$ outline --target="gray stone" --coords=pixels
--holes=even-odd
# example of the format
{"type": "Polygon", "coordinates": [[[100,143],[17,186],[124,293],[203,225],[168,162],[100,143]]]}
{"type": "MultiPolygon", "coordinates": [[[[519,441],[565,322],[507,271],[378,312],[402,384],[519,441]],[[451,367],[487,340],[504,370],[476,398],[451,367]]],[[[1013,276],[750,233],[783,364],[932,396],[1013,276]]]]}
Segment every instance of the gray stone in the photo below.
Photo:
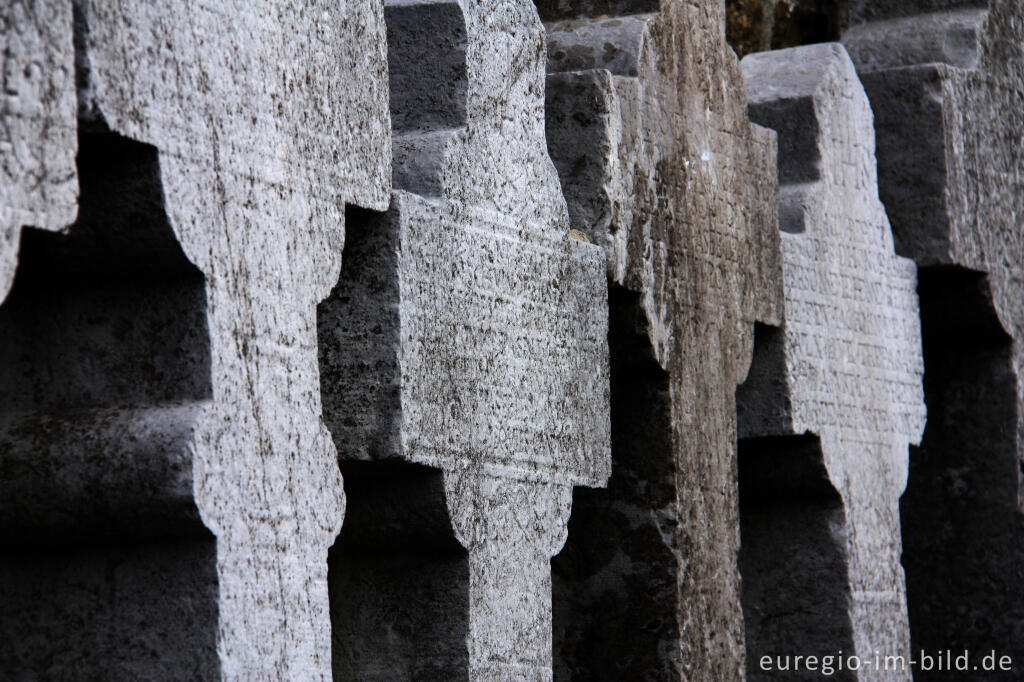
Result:
{"type": "Polygon", "coordinates": [[[345,527],[339,562],[361,542],[382,546],[395,525],[408,527],[394,554],[428,542],[407,530],[432,507],[466,554],[464,570],[452,556],[459,582],[440,601],[450,607],[438,616],[437,632],[466,633],[445,645],[429,641],[434,631],[417,632],[430,618],[415,613],[410,598],[427,606],[435,600],[413,597],[388,600],[389,587],[358,571],[373,570],[395,576],[395,593],[423,595],[434,569],[424,559],[416,577],[394,563],[332,564],[332,586],[358,583],[369,596],[362,601],[338,594],[335,623],[359,617],[371,633],[387,622],[388,640],[367,641],[351,628],[335,644],[335,672],[353,677],[429,675],[436,679],[551,679],[551,558],[564,543],[573,485],[602,486],[609,475],[607,310],[603,254],[598,247],[570,237],[567,210],[544,139],[544,31],[529,0],[488,0],[484,2],[396,3],[387,7],[393,103],[413,110],[394,111],[395,189],[387,215],[362,215],[358,229],[352,221],[352,256],[331,299],[321,305],[319,318],[325,418],[334,436],[344,471],[368,471],[379,492],[363,494],[355,477],[348,491],[374,509],[358,516],[372,528],[345,527]],[[427,491],[400,521],[395,506],[373,500],[400,485],[417,470],[427,491]],[[429,60],[411,46],[432,45],[429,60]],[[359,658],[368,647],[378,655],[359,658]]]}
{"type": "MultiPolygon", "coordinates": [[[[897,1],[889,0],[840,0],[843,10],[845,22],[848,26],[855,26],[864,22],[875,21],[954,10],[986,7],[987,0],[901,0],[897,1]]],[[[897,44],[892,44],[891,48],[900,49],[897,44]]]]}
{"type": "Polygon", "coordinates": [[[604,4],[540,5],[549,23],[548,140],[569,203],[572,225],[605,249],[612,287],[611,304],[613,475],[607,495],[577,496],[568,547],[554,562],[561,577],[556,599],[563,601],[556,639],[559,671],[585,679],[613,675],[659,679],[735,679],[744,673],[744,640],[740,601],[735,390],[749,368],[755,320],[778,324],[781,309],[774,135],[749,123],[738,61],[724,41],[724,4],[662,1],[659,13],[595,19],[570,18],[605,11],[604,4]]]}
{"type": "MultiPolygon", "coordinates": [[[[819,656],[819,662],[856,652],[853,629],[848,527],[842,495],[835,488],[824,461],[821,439],[812,434],[793,437],[744,438],[739,441],[739,484],[741,527],[740,565],[749,680],[781,679],[811,682],[826,676],[819,670],[795,671],[792,656],[819,656]],[[763,656],[769,656],[773,666],[762,666],[763,656]]],[[[752,375],[758,371],[764,333],[782,335],[780,328],[759,327],[752,375]]],[[[834,680],[857,680],[857,672],[844,669],[835,671],[834,680]]]]}
{"type": "Polygon", "coordinates": [[[75,170],[76,136],[74,70],[72,36],[72,11],[70,3],[60,0],[10,0],[0,7],[0,86],[3,94],[0,98],[0,303],[7,296],[15,273],[21,229],[26,226],[53,231],[61,230],[74,221],[77,211],[78,184],[75,170]]]}
{"type": "Polygon", "coordinates": [[[874,21],[854,25],[844,32],[843,41],[861,72],[866,72],[917,64],[942,63],[966,69],[974,69],[978,66],[980,39],[987,17],[985,9],[959,9],[916,16],[874,21]]]}
{"type": "MultiPolygon", "coordinates": [[[[879,152],[880,194],[891,218],[898,252],[914,259],[920,268],[927,401],[931,414],[920,452],[911,454],[910,478],[902,507],[911,632],[916,646],[992,647],[1019,660],[1024,604],[1006,578],[1021,571],[1020,465],[1024,440],[1024,223],[1024,100],[1022,43],[1024,39],[1024,6],[1012,0],[992,0],[977,36],[976,60],[918,63],[918,54],[902,54],[891,37],[891,25],[854,27],[847,35],[875,113],[879,152]]],[[[919,15],[899,23],[901,32],[930,31],[939,20],[928,3],[908,3],[901,15],[919,15]]]]}
{"type": "Polygon", "coordinates": [[[6,552],[0,572],[0,595],[4,610],[4,628],[10,627],[13,636],[6,634],[0,663],[8,679],[175,679],[216,680],[218,665],[214,631],[197,630],[192,624],[217,621],[217,579],[212,538],[202,541],[161,538],[154,542],[123,545],[63,547],[59,554],[47,549],[6,552]]]}
{"type": "Polygon", "coordinates": [[[47,676],[325,679],[331,676],[326,554],[341,525],[344,497],[334,446],[321,418],[315,310],[338,278],[347,204],[386,209],[390,188],[390,130],[382,3],[215,3],[81,2],[74,7],[80,115],[93,149],[81,157],[83,190],[93,203],[64,241],[37,240],[3,312],[3,372],[5,489],[32,493],[3,508],[4,524],[26,520],[45,535],[71,537],[91,552],[54,551],[48,565],[26,547],[5,566],[4,592],[19,595],[3,627],[26,633],[8,668],[47,676]],[[119,603],[96,613],[89,605],[107,594],[133,594],[139,609],[119,603]],[[113,623],[96,633],[76,633],[55,619],[113,623]],[[134,633],[152,646],[117,648],[120,632],[134,633]],[[64,597],[34,603],[27,595],[47,588],[64,597]],[[168,535],[189,538],[181,552],[162,547],[168,535]],[[198,525],[198,516],[216,537],[216,548],[198,525]],[[49,643],[46,627],[66,638],[49,643]],[[115,551],[110,541],[138,543],[115,551]],[[81,583],[66,582],[80,567],[81,583]]]}
{"type": "MultiPolygon", "coordinates": [[[[889,220],[878,197],[873,119],[868,100],[844,47],[830,43],[748,55],[742,62],[752,120],[778,131],[782,265],[785,307],[782,333],[764,337],[748,381],[739,392],[740,438],[816,435],[828,480],[841,498],[845,528],[839,527],[848,561],[849,614],[855,651],[866,660],[878,652],[911,658],[901,554],[898,503],[906,482],[909,444],[919,444],[924,427],[923,368],[916,273],[913,261],[895,256],[889,220]]],[[[775,608],[748,618],[746,628],[770,631],[783,618],[795,619],[791,601],[801,596],[774,593],[775,608]]],[[[758,651],[758,640],[747,642],[754,662],[763,654],[810,653],[804,641],[790,641],[784,651],[758,651]]],[[[910,679],[909,671],[865,671],[861,679],[910,679]]],[[[791,570],[813,585],[819,566],[789,563],[791,570]]],[[[843,648],[839,645],[812,653],[829,654],[843,648]]],[[[808,613],[821,612],[808,604],[808,613]]],[[[760,670],[752,665],[751,678],[760,670]]]]}

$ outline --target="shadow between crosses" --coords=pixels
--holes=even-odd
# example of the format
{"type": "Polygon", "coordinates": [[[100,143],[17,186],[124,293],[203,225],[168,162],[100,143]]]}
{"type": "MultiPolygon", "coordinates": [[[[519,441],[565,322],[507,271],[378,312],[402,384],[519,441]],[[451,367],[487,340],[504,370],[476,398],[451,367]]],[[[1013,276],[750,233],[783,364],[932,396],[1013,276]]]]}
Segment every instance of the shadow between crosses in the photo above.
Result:
{"type": "MultiPolygon", "coordinates": [[[[811,434],[793,435],[784,433],[791,421],[781,329],[760,324],[755,326],[753,359],[746,381],[737,389],[739,506],[741,539],[739,561],[742,584],[741,598],[745,628],[747,679],[820,680],[821,671],[794,671],[785,657],[854,654],[845,513],[841,497],[831,482],[824,461],[819,437],[811,434]],[[764,655],[773,659],[769,671],[760,666],[764,655]],[[759,438],[749,434],[779,433],[759,438]]],[[[850,671],[835,671],[834,679],[857,679],[850,671]]]]}
{"type": "Polygon", "coordinates": [[[610,284],[609,336],[611,372],[612,475],[606,489],[575,488],[566,546],[552,561],[553,601],[554,675],[555,680],[670,679],[675,673],[674,643],[678,642],[676,604],[675,489],[670,412],[669,377],[654,358],[639,295],[610,284]]]}
{"type": "Polygon", "coordinates": [[[468,678],[469,556],[454,535],[447,509],[442,474],[438,470],[402,461],[393,437],[395,420],[402,419],[398,387],[387,382],[397,380],[398,282],[391,275],[396,246],[394,226],[385,215],[350,207],[346,214],[346,243],[340,281],[318,312],[325,419],[335,436],[347,498],[344,524],[328,558],[333,673],[336,679],[392,679],[447,680],[468,678]]]}
{"type": "MultiPolygon", "coordinates": [[[[1012,657],[1015,669],[1002,679],[1020,679],[1024,656],[1024,598],[1019,587],[1024,575],[1024,524],[1018,504],[1018,488],[1021,472],[1016,440],[1018,403],[1012,363],[1012,343],[996,316],[986,275],[954,267],[921,268],[919,278],[925,370],[924,380],[928,419],[921,447],[911,449],[908,485],[900,506],[912,647],[913,653],[952,650],[955,656],[967,649],[975,659],[991,652],[1012,657]]],[[[917,670],[914,679],[977,679],[977,673],[917,670]]],[[[986,672],[986,679],[998,679],[998,673],[986,672]]]]}
{"type": "Polygon", "coordinates": [[[192,499],[190,430],[211,390],[204,278],[182,253],[165,215],[156,149],[104,132],[80,134],[78,164],[81,190],[79,218],[65,235],[25,229],[15,283],[0,311],[0,534],[5,548],[0,567],[0,669],[17,677],[93,679],[215,679],[220,675],[215,643],[218,615],[215,540],[202,524],[192,499]]]}
{"type": "Polygon", "coordinates": [[[468,679],[468,658],[469,578],[467,553],[453,535],[444,502],[442,474],[434,469],[403,463],[349,463],[342,464],[347,500],[346,516],[342,531],[329,555],[329,583],[331,607],[333,672],[336,679],[382,680],[387,679],[444,680],[468,679]]]}
{"type": "MultiPolygon", "coordinates": [[[[832,485],[825,468],[819,439],[812,435],[741,439],[739,443],[739,467],[741,546],[739,560],[742,583],[741,595],[745,627],[748,680],[820,680],[820,671],[792,671],[785,657],[814,655],[820,657],[855,652],[850,614],[851,599],[847,568],[845,516],[840,495],[832,485]],[[770,672],[762,669],[761,657],[771,656],[770,672]]],[[[832,679],[855,680],[857,675],[846,671],[836,672],[832,679]]]]}

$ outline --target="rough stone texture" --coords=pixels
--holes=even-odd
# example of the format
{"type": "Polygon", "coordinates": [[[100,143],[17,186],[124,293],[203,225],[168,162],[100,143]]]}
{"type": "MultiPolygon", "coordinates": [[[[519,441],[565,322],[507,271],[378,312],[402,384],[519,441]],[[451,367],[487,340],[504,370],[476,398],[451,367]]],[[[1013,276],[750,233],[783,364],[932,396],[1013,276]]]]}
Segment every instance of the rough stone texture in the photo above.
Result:
{"type": "Polygon", "coordinates": [[[333,633],[332,652],[335,679],[378,679],[465,680],[469,678],[469,651],[467,645],[469,613],[469,572],[467,552],[453,534],[445,500],[443,472],[410,464],[390,465],[379,462],[362,463],[343,461],[347,503],[345,525],[328,558],[333,633]]]}
{"type": "Polygon", "coordinates": [[[145,544],[93,546],[24,549],[8,547],[0,571],[0,601],[3,605],[4,648],[0,649],[0,668],[8,679],[100,679],[109,680],[166,679],[219,680],[215,628],[202,627],[217,621],[217,579],[212,538],[183,541],[159,537],[145,544]]]}
{"type": "MultiPolygon", "coordinates": [[[[985,8],[988,4],[986,0],[901,0],[897,2],[890,0],[839,0],[842,5],[845,26],[852,27],[867,21],[874,21],[919,15],[934,12],[973,8],[985,8]]],[[[891,47],[899,49],[894,43],[891,47]]]]}
{"type": "Polygon", "coordinates": [[[548,141],[569,203],[572,225],[605,249],[612,294],[613,476],[607,497],[589,496],[585,509],[578,503],[567,548],[555,562],[566,583],[558,589],[566,603],[557,643],[560,670],[584,679],[616,674],[661,679],[733,679],[743,676],[744,646],[739,583],[735,389],[749,368],[755,320],[778,324],[781,305],[774,135],[749,123],[738,62],[724,40],[725,3],[696,3],[668,0],[657,13],[599,19],[571,19],[578,14],[596,15],[608,9],[604,3],[541,3],[542,14],[549,20],[548,141]]]}
{"type": "Polygon", "coordinates": [[[843,41],[862,73],[919,64],[940,63],[965,69],[977,69],[980,55],[980,43],[988,15],[984,9],[958,9],[902,18],[876,21],[853,25],[843,34],[843,41]]]}
{"type": "MultiPolygon", "coordinates": [[[[452,534],[467,552],[465,611],[455,594],[444,628],[458,630],[450,620],[464,618],[469,661],[459,674],[474,679],[551,679],[551,558],[564,543],[573,485],[604,485],[609,473],[607,314],[603,255],[599,248],[569,236],[569,218],[544,138],[544,30],[529,0],[488,0],[481,2],[394,3],[387,10],[393,97],[414,111],[395,112],[395,191],[387,215],[362,217],[357,257],[345,269],[334,295],[320,308],[321,362],[325,388],[324,413],[343,461],[372,461],[387,471],[387,459],[439,469],[444,477],[429,505],[445,507],[452,534]],[[436,56],[427,62],[413,47],[423,41],[434,46],[436,56]]],[[[410,669],[450,670],[430,646],[410,647],[405,637],[425,619],[399,610],[379,612],[371,602],[351,605],[366,622],[390,618],[399,633],[382,654],[393,676],[410,669]]],[[[337,650],[358,651],[350,642],[336,642],[335,670],[380,674],[337,650]]],[[[366,579],[339,566],[339,583],[366,579]]]]}
{"type": "MultiPolygon", "coordinates": [[[[879,149],[880,192],[893,223],[897,249],[923,266],[957,265],[988,274],[992,278],[994,305],[1004,328],[1018,340],[1024,323],[1024,301],[1021,296],[1023,237],[1019,218],[1024,200],[1020,132],[1024,123],[1019,89],[1023,59],[1020,44],[1024,31],[1024,8],[1013,2],[994,2],[980,31],[972,29],[967,34],[981,38],[979,47],[960,51],[978,56],[955,61],[958,66],[978,65],[976,69],[963,69],[944,63],[907,63],[884,69],[900,62],[892,54],[894,48],[902,59],[934,60],[938,55],[921,56],[888,46],[900,43],[894,37],[912,32],[923,34],[948,25],[933,16],[850,31],[846,37],[875,110],[879,149]]],[[[970,27],[980,24],[979,18],[967,15],[970,27]]],[[[1021,368],[1021,356],[1018,348],[1015,367],[1021,368]]]]}
{"type": "Polygon", "coordinates": [[[911,456],[910,478],[902,509],[911,629],[915,647],[985,647],[1022,660],[1020,623],[1024,621],[1024,602],[1009,576],[1020,575],[1024,561],[1021,551],[1020,478],[1024,433],[1022,333],[1024,329],[1024,97],[1023,78],[1024,6],[1011,0],[994,0],[983,17],[964,12],[979,3],[955,3],[960,16],[928,14],[936,5],[924,2],[901,3],[902,21],[882,21],[853,28],[845,35],[875,111],[879,151],[880,192],[892,221],[897,251],[916,260],[920,268],[926,376],[925,390],[931,413],[921,450],[911,456]],[[900,50],[897,35],[932,35],[921,42],[938,43],[965,19],[983,29],[959,33],[957,49],[939,54],[900,50]],[[973,35],[979,39],[975,47],[966,39],[973,35]]]}
{"type": "Polygon", "coordinates": [[[902,524],[911,638],[916,648],[994,650],[1024,661],[1022,458],[1024,7],[1013,1],[538,0],[552,48],[529,0],[260,1],[9,0],[0,7],[0,506],[0,676],[33,679],[543,679],[738,679],[759,651],[907,649],[895,535],[902,524]],[[915,335],[908,264],[894,256],[873,190],[867,113],[847,64],[832,47],[791,54],[786,87],[755,96],[755,114],[781,131],[782,230],[773,134],[751,124],[737,64],[724,42],[726,12],[742,8],[749,49],[822,39],[821,22],[853,21],[844,38],[875,105],[881,194],[893,220],[894,250],[919,262],[929,427],[910,460],[908,488],[895,518],[905,447],[920,431],[920,356],[887,351],[915,335]],[[735,391],[753,355],[755,404],[737,420],[735,391]]]}
{"type": "MultiPolygon", "coordinates": [[[[82,556],[82,589],[34,620],[18,610],[4,625],[15,629],[90,613],[89,600],[125,593],[152,599],[153,611],[140,605],[138,626],[159,650],[151,631],[216,627],[220,670],[208,639],[198,643],[173,635],[181,654],[161,660],[138,648],[111,646],[120,631],[133,631],[120,604],[94,617],[111,622],[97,666],[79,671],[98,678],[123,675],[251,679],[323,679],[331,677],[326,558],[341,524],[344,500],[333,442],[321,421],[315,309],[338,277],[347,202],[384,210],[391,187],[383,3],[203,3],[83,2],[74,7],[80,115],[108,157],[87,170],[98,173],[122,155],[151,153],[138,178],[120,173],[104,198],[117,216],[109,226],[93,214],[64,241],[40,245],[45,265],[72,264],[70,273],[57,269],[52,288],[35,267],[35,284],[5,306],[14,326],[3,330],[5,408],[4,467],[17,474],[4,484],[45,493],[38,483],[51,471],[61,472],[51,486],[68,506],[43,498],[35,513],[43,520],[55,507],[75,529],[82,511],[93,526],[130,513],[136,500],[140,519],[126,519],[129,533],[151,538],[174,533],[173,526],[198,514],[216,537],[216,574],[209,540],[177,569],[174,551],[133,562],[122,581],[115,568],[123,560],[103,546],[82,556]],[[162,589],[187,606],[164,608],[162,589]],[[47,335],[71,331],[63,350],[47,335]],[[126,260],[108,272],[109,249],[126,260]],[[189,662],[190,644],[203,664],[189,662]]],[[[60,661],[86,660],[94,638],[69,634],[60,661]]],[[[35,581],[28,549],[5,573],[20,594],[22,581],[35,581]]],[[[28,650],[20,660],[30,671],[47,636],[20,638],[28,650]]],[[[75,676],[74,670],[55,665],[45,676],[75,676]]],[[[29,514],[22,499],[5,517],[29,514]]],[[[65,583],[59,571],[48,576],[59,591],[65,583]]]]}
{"type": "Polygon", "coordinates": [[[6,296],[12,283],[16,266],[21,229],[30,226],[45,230],[61,230],[74,221],[77,211],[78,184],[75,169],[76,140],[75,99],[71,4],[62,0],[8,0],[0,9],[0,170],[0,303],[6,296]]]}
{"type": "MultiPolygon", "coordinates": [[[[741,437],[817,435],[828,477],[842,498],[849,565],[850,618],[856,652],[867,659],[879,651],[910,658],[904,578],[902,570],[898,502],[906,483],[909,444],[919,444],[924,427],[923,370],[916,273],[913,261],[893,255],[892,229],[878,195],[872,111],[852,63],[842,45],[831,43],[749,55],[742,63],[753,120],[779,133],[780,223],[785,304],[783,334],[763,337],[751,375],[739,394],[741,437]]],[[[808,651],[805,642],[794,641],[781,651],[759,651],[751,641],[750,657],[808,651]]],[[[814,583],[816,566],[794,564],[790,569],[814,583]]],[[[815,653],[828,654],[842,648],[843,641],[815,653]]],[[[864,670],[860,678],[872,679],[872,671],[864,670]]],[[[761,618],[778,618],[778,614],[764,613],[761,618]]],[[[878,673],[893,680],[896,672],[878,673]]],[[[790,604],[781,613],[793,613],[790,604]]]]}

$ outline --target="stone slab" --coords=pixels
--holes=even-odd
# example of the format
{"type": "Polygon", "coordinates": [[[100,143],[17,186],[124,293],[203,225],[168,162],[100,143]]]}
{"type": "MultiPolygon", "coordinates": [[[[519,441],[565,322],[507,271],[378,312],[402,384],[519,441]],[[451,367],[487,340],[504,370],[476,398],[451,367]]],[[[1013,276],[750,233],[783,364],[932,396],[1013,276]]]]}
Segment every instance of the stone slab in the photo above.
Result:
{"type": "Polygon", "coordinates": [[[169,223],[185,254],[205,278],[212,398],[193,428],[191,442],[193,491],[203,521],[217,537],[220,672],[226,678],[279,677],[323,679],[331,676],[326,554],[340,527],[345,501],[331,437],[321,421],[315,307],[336,282],[343,247],[346,203],[384,209],[390,188],[390,126],[387,104],[386,57],[382,2],[368,1],[337,6],[330,3],[124,3],[80,2],[76,8],[81,67],[80,113],[89,124],[156,147],[159,153],[160,177],[169,223]]]}
{"type": "Polygon", "coordinates": [[[1017,1],[952,3],[979,28],[958,34],[964,44],[954,52],[927,56],[899,50],[893,32],[934,34],[936,26],[949,26],[949,16],[930,3],[907,3],[900,22],[855,23],[843,38],[849,43],[875,112],[879,151],[880,193],[892,220],[897,252],[914,259],[921,269],[923,322],[928,399],[934,406],[920,454],[912,456],[910,484],[904,506],[904,525],[910,522],[918,536],[904,538],[911,603],[911,625],[928,644],[958,638],[967,646],[995,646],[996,635],[978,631],[978,614],[983,613],[1008,654],[1015,645],[1022,606],[1003,581],[1020,566],[1020,464],[1024,449],[1024,354],[1021,336],[1024,319],[1024,179],[1022,94],[1024,9],[1017,1]],[[935,600],[938,593],[959,595],[958,602],[972,605],[954,612],[951,599],[935,600]],[[946,557],[969,557],[970,566],[955,570],[946,557]],[[954,480],[956,485],[936,485],[935,480],[954,480]],[[980,491],[965,498],[963,490],[980,491]]]}

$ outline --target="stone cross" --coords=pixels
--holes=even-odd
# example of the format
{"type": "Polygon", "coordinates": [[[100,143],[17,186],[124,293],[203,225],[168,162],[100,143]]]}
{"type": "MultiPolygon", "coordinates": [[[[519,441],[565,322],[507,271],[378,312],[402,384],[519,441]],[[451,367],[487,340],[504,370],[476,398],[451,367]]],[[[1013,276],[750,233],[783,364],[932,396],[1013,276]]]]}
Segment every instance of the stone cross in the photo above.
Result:
{"type": "Polygon", "coordinates": [[[395,2],[387,8],[395,145],[395,190],[389,212],[363,226],[364,258],[344,270],[337,291],[320,309],[321,360],[325,389],[325,415],[343,462],[399,460],[443,471],[443,502],[455,537],[468,553],[467,645],[469,679],[551,679],[551,559],[565,541],[573,485],[602,486],[609,475],[606,283],[601,249],[571,237],[566,206],[544,139],[544,30],[530,0],[484,0],[480,2],[395,2]]]}
{"type": "Polygon", "coordinates": [[[0,83],[2,90],[0,97],[0,303],[6,297],[14,277],[21,229],[26,226],[53,231],[61,230],[75,220],[78,189],[75,162],[77,145],[71,3],[55,0],[12,0],[0,8],[0,83]]]}
{"type": "MultiPolygon", "coordinates": [[[[866,660],[878,653],[911,657],[900,540],[899,499],[906,483],[909,444],[919,444],[924,427],[923,368],[915,263],[894,255],[890,224],[878,196],[872,112],[853,65],[841,44],[828,43],[746,56],[742,62],[752,120],[776,130],[779,136],[780,215],[783,284],[785,295],[783,332],[757,351],[756,367],[772,368],[752,373],[740,394],[741,438],[812,434],[818,437],[827,476],[842,500],[846,528],[836,530],[847,546],[849,614],[856,653],[866,660]]],[[[778,629],[800,594],[775,594],[779,608],[757,616],[774,619],[765,623],[747,621],[747,631],[778,629]]],[[[874,673],[864,668],[863,679],[910,679],[909,670],[874,673]]],[[[809,651],[804,641],[778,642],[790,647],[781,651],[751,651],[751,656],[809,651]]],[[[789,566],[813,586],[817,564],[789,566]]]]}
{"type": "Polygon", "coordinates": [[[336,282],[344,239],[346,203],[384,210],[390,193],[390,146],[383,5],[373,0],[346,3],[282,1],[154,3],[132,0],[116,3],[82,1],[75,9],[81,64],[87,70],[80,94],[81,114],[128,138],[155,146],[158,152],[164,201],[171,227],[186,256],[204,275],[212,399],[190,427],[191,481],[199,513],[217,538],[218,646],[224,678],[330,679],[331,673],[326,557],[342,522],[344,495],[333,442],[321,419],[315,307],[336,282]]]}
{"type": "Polygon", "coordinates": [[[585,541],[563,564],[573,605],[564,620],[566,634],[559,654],[565,668],[588,678],[616,668],[662,679],[729,679],[743,675],[744,644],[739,577],[735,390],[750,366],[755,321],[778,324],[781,309],[774,135],[750,124],[738,61],[724,41],[724,3],[660,2],[541,2],[549,34],[548,140],[568,201],[573,226],[605,249],[612,288],[612,375],[613,397],[613,478],[608,499],[594,499],[585,541]],[[616,537],[637,538],[610,545],[616,537]]]}
{"type": "Polygon", "coordinates": [[[929,424],[919,453],[912,454],[908,487],[902,506],[910,620],[915,646],[957,646],[994,648],[1017,659],[1021,654],[1018,624],[1024,616],[1024,600],[1005,578],[1018,573],[1024,560],[1020,477],[1024,443],[1024,83],[1024,5],[1013,0],[882,3],[864,0],[850,5],[851,26],[843,36],[875,111],[880,191],[892,222],[897,252],[916,260],[919,270],[929,424]]]}

